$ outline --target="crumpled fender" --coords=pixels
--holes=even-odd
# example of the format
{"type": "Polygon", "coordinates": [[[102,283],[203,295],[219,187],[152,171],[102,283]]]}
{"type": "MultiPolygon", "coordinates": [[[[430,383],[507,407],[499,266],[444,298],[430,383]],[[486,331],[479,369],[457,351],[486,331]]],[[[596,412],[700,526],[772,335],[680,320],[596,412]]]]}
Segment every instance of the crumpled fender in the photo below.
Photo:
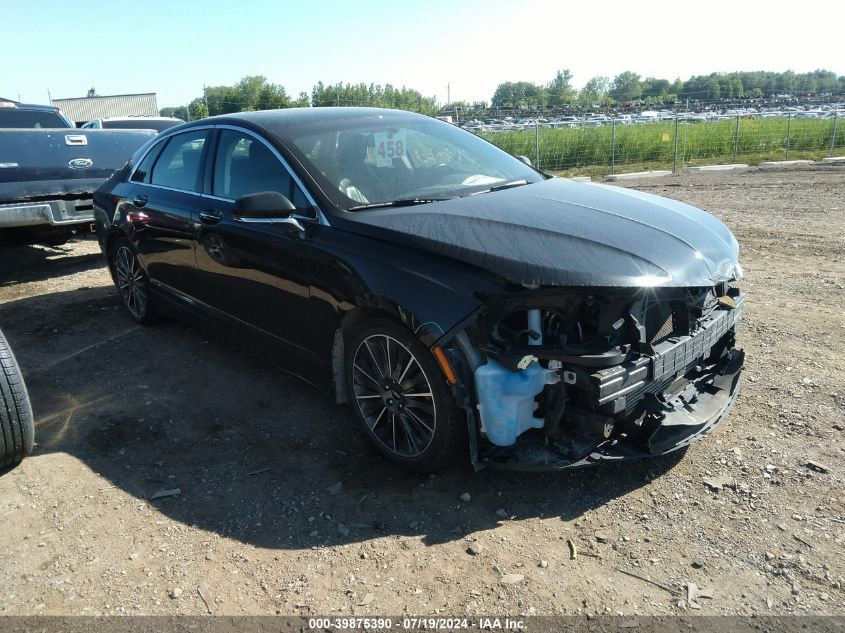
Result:
{"type": "Polygon", "coordinates": [[[497,282],[479,271],[406,248],[383,242],[376,244],[367,237],[344,233],[341,239],[332,240],[332,258],[330,265],[341,271],[341,275],[331,275],[326,277],[342,279],[343,288],[323,289],[337,300],[346,297],[346,311],[353,307],[373,307],[391,314],[417,335],[424,344],[430,347],[482,306],[479,293],[503,292],[497,282]]]}
{"type": "Polygon", "coordinates": [[[361,288],[366,290],[358,295],[357,305],[361,307],[373,307],[389,313],[411,330],[426,346],[431,347],[453,328],[482,306],[481,301],[474,296],[473,288],[466,288],[472,281],[449,273],[446,269],[434,272],[429,264],[424,273],[412,266],[396,265],[388,276],[383,273],[384,263],[375,259],[363,258],[354,265],[361,277],[361,288]]]}

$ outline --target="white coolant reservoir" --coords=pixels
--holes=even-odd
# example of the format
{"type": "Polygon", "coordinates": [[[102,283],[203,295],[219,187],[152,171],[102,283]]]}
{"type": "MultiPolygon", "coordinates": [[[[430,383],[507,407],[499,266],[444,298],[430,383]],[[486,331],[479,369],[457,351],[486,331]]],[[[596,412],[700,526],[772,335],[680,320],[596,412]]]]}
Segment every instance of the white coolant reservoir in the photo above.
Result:
{"type": "Polygon", "coordinates": [[[556,371],[545,369],[536,361],[531,363],[527,368],[513,372],[493,360],[488,360],[487,364],[477,367],[475,374],[479,404],[478,408],[481,420],[482,429],[491,443],[501,446],[509,446],[515,443],[518,436],[530,428],[543,428],[544,419],[533,417],[537,404],[534,399],[543,389],[545,385],[559,382],[560,378],[556,371]]]}
{"type": "Polygon", "coordinates": [[[538,346],[543,344],[542,333],[542,328],[541,311],[538,309],[527,310],[527,321],[528,329],[538,336],[535,338],[529,338],[528,344],[538,346]]]}

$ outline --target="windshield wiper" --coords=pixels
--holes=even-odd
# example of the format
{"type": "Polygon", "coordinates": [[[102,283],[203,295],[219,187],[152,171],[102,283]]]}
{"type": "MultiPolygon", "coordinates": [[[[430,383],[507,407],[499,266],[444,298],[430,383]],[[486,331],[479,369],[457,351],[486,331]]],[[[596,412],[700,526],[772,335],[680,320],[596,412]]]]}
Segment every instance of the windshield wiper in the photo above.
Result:
{"type": "Polygon", "coordinates": [[[488,188],[481,191],[475,192],[468,195],[476,195],[489,193],[502,190],[526,185],[531,183],[524,179],[515,180],[492,186],[488,188]]]}
{"type": "Polygon", "coordinates": [[[355,211],[380,208],[392,208],[418,205],[449,200],[450,198],[441,197],[439,198],[411,198],[357,205],[347,208],[346,211],[355,211]]]}

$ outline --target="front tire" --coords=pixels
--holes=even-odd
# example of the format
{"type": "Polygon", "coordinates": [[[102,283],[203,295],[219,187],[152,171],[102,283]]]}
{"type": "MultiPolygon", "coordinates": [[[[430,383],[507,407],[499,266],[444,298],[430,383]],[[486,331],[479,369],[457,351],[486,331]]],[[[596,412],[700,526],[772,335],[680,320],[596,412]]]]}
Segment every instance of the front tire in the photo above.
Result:
{"type": "Polygon", "coordinates": [[[114,280],[121,298],[124,307],[135,322],[146,325],[154,321],[155,317],[155,311],[150,294],[150,286],[149,279],[137,258],[136,252],[128,241],[120,238],[110,249],[109,262],[114,280]]]}
{"type": "Polygon", "coordinates": [[[32,452],[34,441],[34,423],[31,405],[25,384],[16,360],[2,332],[0,332],[0,468],[16,465],[32,452]]]}
{"type": "Polygon", "coordinates": [[[352,333],[345,353],[348,398],[371,443],[388,460],[418,472],[436,470],[447,465],[462,442],[460,415],[446,382],[431,352],[410,332],[398,324],[386,319],[375,319],[366,322],[352,333]]]}

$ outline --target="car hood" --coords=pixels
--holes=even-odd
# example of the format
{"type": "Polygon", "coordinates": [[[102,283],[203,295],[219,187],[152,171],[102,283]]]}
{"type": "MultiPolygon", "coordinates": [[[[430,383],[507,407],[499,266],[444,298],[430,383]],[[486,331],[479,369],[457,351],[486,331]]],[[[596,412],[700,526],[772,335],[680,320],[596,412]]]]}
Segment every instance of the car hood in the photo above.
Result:
{"type": "Polygon", "coordinates": [[[411,207],[362,211],[345,214],[350,230],[445,256],[481,268],[514,283],[536,285],[624,287],[668,286],[707,286],[736,277],[738,266],[738,242],[724,224],[708,213],[684,203],[620,187],[578,183],[562,178],[554,178],[534,184],[411,207]]]}

